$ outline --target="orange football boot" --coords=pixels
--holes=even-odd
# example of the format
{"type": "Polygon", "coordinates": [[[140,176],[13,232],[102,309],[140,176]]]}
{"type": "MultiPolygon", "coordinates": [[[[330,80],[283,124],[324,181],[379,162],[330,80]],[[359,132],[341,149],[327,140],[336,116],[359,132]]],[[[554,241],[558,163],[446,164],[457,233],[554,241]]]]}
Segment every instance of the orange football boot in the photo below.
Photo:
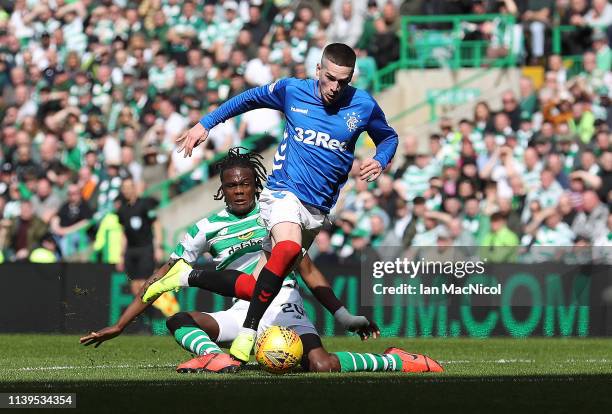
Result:
{"type": "Polygon", "coordinates": [[[402,361],[402,371],[405,372],[415,373],[434,372],[443,372],[444,370],[438,362],[425,355],[410,353],[400,348],[390,347],[383,352],[386,354],[391,354],[399,356],[402,361]]]}
{"type": "Polygon", "coordinates": [[[240,362],[233,359],[227,354],[223,353],[212,353],[209,354],[198,356],[179,365],[176,370],[177,372],[182,373],[210,372],[223,373],[233,373],[237,372],[241,364],[240,362]]]}

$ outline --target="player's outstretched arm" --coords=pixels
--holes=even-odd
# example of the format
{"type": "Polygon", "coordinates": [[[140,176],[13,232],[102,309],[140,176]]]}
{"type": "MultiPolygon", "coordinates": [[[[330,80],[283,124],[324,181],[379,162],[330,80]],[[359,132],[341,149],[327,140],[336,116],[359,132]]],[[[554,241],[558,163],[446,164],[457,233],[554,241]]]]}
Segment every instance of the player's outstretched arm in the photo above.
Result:
{"type": "Polygon", "coordinates": [[[239,94],[228,100],[216,109],[202,118],[199,123],[183,134],[177,139],[178,149],[179,153],[184,151],[184,156],[187,157],[192,155],[193,148],[202,143],[207,139],[208,133],[213,127],[236,116],[251,110],[259,108],[268,108],[282,111],[284,106],[284,99],[285,87],[288,81],[287,79],[282,79],[269,85],[253,88],[239,94]]]}
{"type": "Polygon", "coordinates": [[[163,275],[168,272],[175,260],[171,259],[162,266],[148,279],[132,302],[123,313],[115,325],[109,326],[80,338],[80,343],[86,346],[94,344],[96,348],[106,341],[114,338],[122,333],[126,326],[147,309],[154,302],[146,303],[142,303],[141,296],[148,285],[159,278],[159,276],[163,275]]]}
{"type": "Polygon", "coordinates": [[[334,293],[328,281],[322,273],[312,261],[307,254],[299,264],[298,270],[304,281],[315,297],[335,318],[338,322],[342,324],[348,331],[357,333],[362,340],[367,340],[371,335],[374,339],[380,336],[380,331],[376,324],[368,320],[366,317],[358,315],[352,315],[334,293]]]}

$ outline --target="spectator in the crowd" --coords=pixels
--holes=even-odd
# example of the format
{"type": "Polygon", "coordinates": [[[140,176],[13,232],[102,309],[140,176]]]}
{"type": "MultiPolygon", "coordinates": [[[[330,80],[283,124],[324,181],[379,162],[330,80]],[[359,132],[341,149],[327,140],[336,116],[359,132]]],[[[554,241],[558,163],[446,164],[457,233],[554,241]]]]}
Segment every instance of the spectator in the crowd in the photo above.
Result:
{"type": "Polygon", "coordinates": [[[554,54],[549,56],[548,57],[548,71],[545,75],[545,83],[549,82],[549,78],[552,81],[554,86],[559,85],[564,85],[568,79],[567,74],[567,70],[564,66],[562,56],[554,54]]]}
{"type": "Polygon", "coordinates": [[[376,62],[377,67],[381,69],[385,67],[389,64],[399,59],[399,51],[400,43],[399,38],[396,33],[392,32],[382,18],[379,18],[374,21],[375,33],[368,49],[368,54],[372,56],[376,62]]]}
{"type": "Polygon", "coordinates": [[[435,221],[431,220],[426,217],[427,210],[426,205],[426,200],[422,197],[415,197],[412,203],[412,211],[407,225],[402,236],[402,242],[405,247],[413,245],[415,237],[435,227],[435,221]]]}
{"type": "Polygon", "coordinates": [[[332,245],[331,244],[331,238],[330,233],[326,230],[320,231],[315,239],[316,254],[313,256],[315,265],[319,267],[334,266],[338,264],[339,258],[332,245]]]}
{"type": "Polygon", "coordinates": [[[593,50],[595,51],[596,55],[597,68],[603,71],[609,70],[612,66],[612,52],[608,44],[608,37],[603,31],[598,30],[593,33],[592,40],[593,50]]]}
{"type": "Polygon", "coordinates": [[[552,153],[548,155],[546,162],[547,168],[551,170],[553,174],[555,179],[561,186],[565,190],[569,188],[569,178],[563,169],[562,158],[556,153],[552,153]]]}
{"type": "Polygon", "coordinates": [[[96,210],[99,216],[103,216],[104,214],[112,209],[113,200],[119,195],[122,181],[127,177],[127,174],[123,168],[117,163],[108,163],[104,176],[100,181],[97,190],[96,210]]]}
{"type": "Polygon", "coordinates": [[[569,251],[574,242],[575,236],[570,227],[561,220],[561,216],[555,208],[548,208],[534,214],[534,220],[525,229],[526,234],[523,238],[522,245],[529,248],[529,256],[525,255],[524,259],[528,258],[527,261],[533,261],[537,262],[546,261],[552,261],[561,259],[565,253],[569,251]]]}
{"type": "Polygon", "coordinates": [[[606,228],[598,238],[594,242],[593,254],[593,258],[596,263],[604,263],[609,265],[612,264],[612,211],[607,218],[606,228]]]}
{"type": "Polygon", "coordinates": [[[401,198],[397,197],[396,202],[395,215],[392,219],[392,230],[394,234],[396,239],[400,241],[401,245],[403,245],[402,239],[406,229],[412,218],[412,214],[410,213],[410,209],[407,202],[401,198]]]}
{"type": "Polygon", "coordinates": [[[503,107],[502,112],[507,115],[510,121],[510,125],[513,130],[516,131],[520,128],[521,113],[521,109],[518,102],[516,97],[513,91],[507,91],[502,94],[502,105],[503,107]]]}
{"type": "Polygon", "coordinates": [[[377,191],[375,191],[375,194],[377,201],[378,206],[384,210],[389,217],[395,216],[395,212],[397,207],[397,199],[399,198],[399,194],[397,192],[393,187],[393,180],[390,176],[383,174],[378,178],[377,183],[377,191]]]}
{"type": "Polygon", "coordinates": [[[373,246],[371,246],[368,231],[360,228],[355,228],[350,235],[350,254],[341,257],[340,265],[347,266],[360,266],[364,263],[371,263],[374,261],[380,260],[380,256],[373,246]]]}
{"type": "Polygon", "coordinates": [[[270,57],[270,51],[269,46],[261,45],[258,50],[257,57],[249,61],[246,67],[244,76],[247,83],[252,86],[259,86],[267,84],[273,80],[272,75],[269,57],[270,57]]]}
{"type": "MultiPolygon", "coordinates": [[[[279,112],[271,109],[261,108],[246,113],[241,116],[238,132],[241,139],[260,135],[266,137],[260,140],[267,143],[266,148],[272,142],[276,142],[277,141],[276,137],[280,134],[281,118],[279,112]]],[[[232,134],[230,145],[235,143],[235,141],[232,134]]],[[[223,151],[223,148],[219,148],[218,151],[223,151]]]]}
{"type": "Polygon", "coordinates": [[[316,68],[318,63],[320,63],[324,47],[326,46],[327,42],[327,36],[325,30],[318,29],[313,35],[311,41],[311,45],[306,55],[304,62],[306,68],[307,74],[309,78],[316,78],[316,68]]]}
{"type": "Polygon", "coordinates": [[[545,38],[546,28],[551,24],[552,18],[552,9],[554,5],[554,0],[528,0],[525,3],[521,18],[526,27],[529,31],[531,36],[531,43],[530,50],[531,58],[534,63],[539,61],[544,56],[545,50],[545,38]]]}
{"type": "Polygon", "coordinates": [[[28,258],[31,252],[42,238],[48,232],[48,225],[40,218],[36,215],[31,201],[27,200],[22,200],[20,204],[20,212],[19,216],[9,220],[7,219],[2,220],[2,228],[4,235],[4,247],[11,250],[16,260],[24,260],[28,258]]]}
{"type": "Polygon", "coordinates": [[[141,163],[137,162],[135,158],[134,152],[134,148],[128,145],[123,145],[121,148],[121,164],[126,170],[134,181],[138,191],[140,192],[144,191],[144,184],[142,180],[142,172],[143,168],[141,163]]]}
{"type": "Polygon", "coordinates": [[[573,31],[563,34],[563,39],[564,53],[573,55],[583,53],[588,47],[591,29],[587,24],[585,17],[589,10],[589,4],[588,0],[572,0],[567,7],[557,11],[560,13],[560,24],[565,25],[571,25],[577,28],[573,31]]]}
{"type": "MultiPolygon", "coordinates": [[[[358,10],[354,10],[353,3],[351,0],[344,0],[341,7],[341,11],[327,30],[327,38],[330,43],[338,42],[342,42],[352,47],[356,45],[362,33],[363,27],[363,14],[358,10]]],[[[382,22],[384,25],[384,20],[382,22]]]]}
{"type": "Polygon", "coordinates": [[[597,177],[587,177],[595,181],[593,188],[597,190],[601,200],[608,204],[612,209],[612,150],[604,151],[600,157],[601,169],[597,177]]]}
{"type": "Polygon", "coordinates": [[[395,188],[404,199],[409,201],[418,196],[422,196],[429,187],[429,179],[436,173],[431,163],[429,162],[430,158],[429,154],[423,149],[419,149],[416,155],[415,164],[409,166],[405,171],[400,180],[396,181],[396,185],[395,188]]]}
{"type": "Polygon", "coordinates": [[[268,22],[265,21],[262,16],[262,10],[260,5],[254,2],[250,2],[248,14],[248,21],[243,24],[243,29],[248,31],[251,35],[252,40],[253,44],[257,45],[261,44],[264,37],[268,30],[269,26],[268,22]]]}
{"type": "Polygon", "coordinates": [[[61,255],[58,249],[57,243],[51,235],[47,233],[42,238],[35,248],[31,252],[28,257],[28,261],[32,263],[53,263],[57,262],[61,255]]]}
{"type": "Polygon", "coordinates": [[[533,201],[537,201],[541,207],[541,208],[546,209],[556,206],[559,198],[563,192],[563,190],[559,183],[556,181],[554,172],[546,168],[540,173],[540,185],[534,190],[527,195],[527,203],[533,201]]]}
{"type": "Polygon", "coordinates": [[[583,60],[582,71],[574,80],[575,84],[583,89],[590,94],[594,94],[599,88],[606,87],[612,84],[611,77],[612,79],[612,73],[609,71],[603,71],[597,67],[597,56],[595,52],[591,51],[588,51],[583,54],[583,60]]]}
{"type": "MultiPolygon", "coordinates": [[[[567,224],[571,227],[577,215],[577,209],[575,209],[571,198],[570,193],[566,192],[560,196],[558,206],[557,206],[559,213],[561,216],[561,220],[567,224]]],[[[582,204],[582,198],[580,202],[582,204]]]]}
{"type": "MultiPolygon", "coordinates": [[[[403,157],[401,165],[396,169],[393,178],[396,179],[401,177],[410,165],[415,164],[416,156],[419,146],[418,140],[416,136],[412,135],[409,135],[402,138],[403,153],[403,157]]],[[[398,163],[399,159],[394,162],[398,163]]],[[[398,157],[396,154],[396,158],[398,157]]]]}
{"type": "Polygon", "coordinates": [[[584,21],[590,26],[594,28],[606,28],[612,24],[612,4],[610,4],[608,0],[592,0],[592,6],[589,10],[584,17],[584,21]]]}
{"type": "Polygon", "coordinates": [[[65,257],[78,249],[80,243],[87,243],[87,236],[83,237],[78,231],[86,226],[93,216],[93,212],[87,203],[82,198],[81,190],[77,184],[70,184],[68,188],[68,199],[60,208],[56,216],[53,217],[50,222],[50,230],[59,242],[62,253],[65,257]]]}
{"type": "Polygon", "coordinates": [[[160,116],[163,121],[163,134],[161,142],[158,143],[169,149],[173,149],[175,144],[176,139],[182,132],[186,126],[186,119],[176,111],[175,105],[171,100],[164,96],[162,96],[159,102],[159,112],[160,116]]]}
{"type": "Polygon", "coordinates": [[[575,234],[586,238],[589,240],[596,240],[606,228],[606,222],[609,212],[608,206],[601,202],[596,192],[592,190],[584,191],[582,211],[579,212],[571,225],[572,230],[575,234]]]}
{"type": "Polygon", "coordinates": [[[356,227],[357,219],[357,214],[349,211],[345,211],[339,215],[334,224],[334,228],[331,234],[330,242],[336,252],[338,253],[339,257],[345,257],[351,254],[352,250],[350,243],[350,235],[356,227]]]}
{"type": "Polygon", "coordinates": [[[481,247],[479,251],[480,257],[495,263],[498,262],[512,262],[516,260],[518,251],[519,240],[516,234],[508,228],[506,218],[503,213],[499,212],[491,215],[490,222],[490,230],[484,236],[481,242],[481,247]]]}
{"type": "Polygon", "coordinates": [[[53,189],[50,180],[46,177],[42,177],[37,182],[36,191],[31,200],[36,216],[40,217],[45,223],[49,223],[52,217],[56,215],[61,205],[61,199],[53,193],[53,189]]]}
{"type": "MultiPolygon", "coordinates": [[[[532,79],[527,77],[521,77],[519,82],[520,100],[519,104],[520,112],[520,117],[519,121],[527,119],[531,119],[534,113],[536,112],[538,103],[537,96],[532,79]]],[[[516,128],[513,123],[513,128],[518,131],[521,127],[517,125],[516,128]]],[[[502,99],[504,98],[502,95],[502,99]]]]}
{"type": "Polygon", "coordinates": [[[474,108],[474,113],[473,120],[475,127],[476,131],[483,133],[492,129],[492,120],[491,111],[487,102],[481,101],[476,104],[474,108]]]}

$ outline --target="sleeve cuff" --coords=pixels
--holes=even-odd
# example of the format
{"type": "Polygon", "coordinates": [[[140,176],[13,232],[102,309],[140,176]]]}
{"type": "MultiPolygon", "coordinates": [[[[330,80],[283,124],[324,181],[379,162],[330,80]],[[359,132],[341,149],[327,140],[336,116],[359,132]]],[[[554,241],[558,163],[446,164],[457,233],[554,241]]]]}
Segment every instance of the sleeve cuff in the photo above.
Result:
{"type": "Polygon", "coordinates": [[[207,116],[205,116],[201,118],[199,122],[202,126],[208,130],[212,129],[211,128],[210,123],[207,116]]]}

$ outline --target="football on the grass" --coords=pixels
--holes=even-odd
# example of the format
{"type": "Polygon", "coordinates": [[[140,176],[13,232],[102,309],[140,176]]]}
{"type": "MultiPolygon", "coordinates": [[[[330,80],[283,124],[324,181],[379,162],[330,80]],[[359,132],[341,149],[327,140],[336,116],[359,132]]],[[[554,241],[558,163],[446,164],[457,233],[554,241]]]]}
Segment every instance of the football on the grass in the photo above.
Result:
{"type": "Polygon", "coordinates": [[[287,372],[300,363],[303,353],[303,348],[301,340],[298,334],[293,330],[285,327],[275,326],[271,326],[262,333],[257,339],[255,355],[258,362],[266,370],[272,373],[281,374],[287,372]]]}

